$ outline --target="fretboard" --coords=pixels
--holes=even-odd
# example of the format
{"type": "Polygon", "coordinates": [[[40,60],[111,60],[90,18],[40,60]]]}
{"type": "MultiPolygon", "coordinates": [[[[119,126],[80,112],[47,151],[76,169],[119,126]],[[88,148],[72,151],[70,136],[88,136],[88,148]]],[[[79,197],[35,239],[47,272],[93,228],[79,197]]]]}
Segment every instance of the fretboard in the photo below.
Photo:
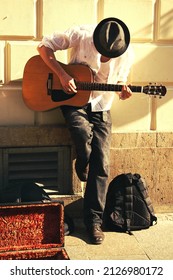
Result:
{"type": "MultiPolygon", "coordinates": [[[[122,87],[122,85],[114,84],[97,83],[83,82],[77,82],[77,89],[81,90],[98,91],[121,91],[122,87]]],[[[133,92],[143,92],[143,87],[139,86],[128,86],[131,90],[133,92]]]]}

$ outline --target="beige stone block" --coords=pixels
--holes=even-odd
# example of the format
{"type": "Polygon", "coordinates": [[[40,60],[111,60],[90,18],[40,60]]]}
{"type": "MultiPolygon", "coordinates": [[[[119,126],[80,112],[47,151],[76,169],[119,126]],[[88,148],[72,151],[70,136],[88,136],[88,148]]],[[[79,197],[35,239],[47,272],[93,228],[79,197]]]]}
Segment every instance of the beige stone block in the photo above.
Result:
{"type": "Polygon", "coordinates": [[[172,133],[170,129],[170,132],[158,132],[157,135],[157,147],[168,148],[173,148],[173,131],[172,133]]]}
{"type": "Polygon", "coordinates": [[[147,181],[149,186],[149,190],[153,198],[155,195],[155,189],[153,183],[153,175],[155,172],[155,149],[153,148],[126,148],[118,149],[114,148],[116,149],[111,149],[110,170],[110,180],[111,180],[116,176],[122,173],[138,173],[142,175],[147,181]]]}
{"type": "Polygon", "coordinates": [[[150,133],[144,132],[125,133],[121,132],[123,133],[112,133],[111,148],[113,149],[117,149],[122,148],[120,149],[129,148],[147,148],[156,147],[156,133],[154,132],[148,132],[150,133]]]}
{"type": "MultiPolygon", "coordinates": [[[[9,42],[8,45],[8,56],[9,56],[7,69],[7,80],[10,81],[14,81],[19,80],[23,78],[23,73],[25,65],[27,62],[31,57],[39,54],[37,50],[38,42],[19,42],[13,41],[15,42],[9,42]]],[[[67,53],[65,52],[59,52],[58,55],[57,60],[58,60],[65,63],[67,58],[67,53]]]]}
{"type": "Polygon", "coordinates": [[[0,67],[0,84],[3,84],[4,82],[4,52],[5,42],[1,41],[3,42],[0,42],[0,62],[1,60],[0,67]]]}
{"type": "MultiPolygon", "coordinates": [[[[172,100],[173,92],[173,88],[171,89],[168,88],[166,96],[165,95],[162,99],[158,99],[157,102],[157,130],[162,132],[164,131],[171,132],[173,128],[173,109],[172,111],[173,105],[173,98],[172,100]]],[[[167,141],[170,141],[170,138],[168,138],[167,141]]]]}
{"type": "Polygon", "coordinates": [[[147,181],[149,189],[149,193],[153,204],[161,207],[167,205],[167,208],[173,204],[173,195],[172,197],[173,189],[173,169],[172,165],[173,159],[173,148],[123,148],[119,149],[113,148],[111,150],[110,173],[110,181],[119,174],[124,173],[138,173],[142,175],[147,181]]]}
{"type": "Polygon", "coordinates": [[[173,204],[173,163],[173,148],[159,148],[156,150],[155,167],[155,178],[156,176],[155,182],[156,196],[155,198],[158,204],[165,204],[170,205],[168,204],[173,204]]]}
{"type": "Polygon", "coordinates": [[[158,39],[163,40],[173,40],[173,27],[172,29],[173,23],[173,2],[169,0],[160,0],[160,8],[159,12],[160,12],[159,16],[158,29],[159,30],[158,35],[158,39]]]}
{"type": "Polygon", "coordinates": [[[29,125],[34,124],[34,113],[28,109],[27,108],[24,103],[22,98],[22,94],[20,90],[5,90],[1,88],[0,89],[0,124],[1,126],[5,125],[29,125]]]}
{"type": "Polygon", "coordinates": [[[86,24],[92,24],[96,22],[97,14],[96,12],[97,4],[95,0],[85,0],[81,1],[75,0],[73,1],[69,0],[65,0],[60,2],[56,0],[47,0],[43,1],[43,34],[49,34],[55,31],[63,31],[73,25],[86,24]],[[50,13],[51,11],[51,15],[50,17],[50,13]]]}
{"type": "Polygon", "coordinates": [[[7,69],[7,79],[8,81],[12,81],[21,80],[23,77],[23,72],[26,62],[33,56],[38,54],[37,50],[36,50],[38,43],[36,42],[24,42],[10,41],[12,42],[8,42],[8,47],[7,45],[8,50],[7,69]]]}
{"type": "Polygon", "coordinates": [[[152,31],[153,27],[153,19],[154,5],[154,1],[150,0],[149,1],[137,0],[130,0],[132,1],[124,0],[121,1],[117,0],[104,0],[103,13],[103,17],[116,17],[124,21],[128,26],[130,30],[133,40],[137,40],[148,41],[152,40],[153,35],[152,31]]]}
{"type": "Polygon", "coordinates": [[[134,44],[135,58],[135,62],[132,68],[132,74],[131,76],[133,83],[137,82],[146,83],[155,82],[159,84],[172,83],[173,69],[172,64],[173,66],[173,50],[172,46],[156,46],[151,44],[147,44],[143,45],[136,44],[135,46],[134,44]]]}
{"type": "Polygon", "coordinates": [[[36,115],[36,121],[37,125],[56,125],[54,124],[59,125],[57,124],[61,125],[64,125],[65,123],[65,121],[60,109],[59,108],[57,109],[52,110],[45,112],[37,112],[36,115]]]}
{"type": "Polygon", "coordinates": [[[67,146],[71,146],[71,139],[68,131],[65,127],[45,126],[39,126],[33,125],[28,126],[26,123],[26,125],[20,126],[4,127],[0,126],[0,147],[30,147],[35,146],[40,147],[45,146],[57,146],[62,145],[62,143],[67,146]]]}
{"type": "Polygon", "coordinates": [[[25,36],[34,37],[35,35],[35,27],[34,23],[35,23],[34,15],[35,5],[35,1],[29,0],[14,0],[16,1],[11,0],[5,1],[7,0],[1,0],[0,19],[1,17],[0,31],[0,35],[7,36],[25,36]]]}
{"type": "Polygon", "coordinates": [[[68,49],[67,51],[65,50],[63,51],[55,52],[55,56],[57,60],[63,63],[68,64],[68,49]]]}
{"type": "Polygon", "coordinates": [[[111,109],[112,121],[113,125],[112,130],[114,132],[121,131],[125,132],[140,131],[148,131],[150,128],[150,99],[147,95],[140,93],[136,94],[135,92],[130,99],[126,100],[119,100],[117,96],[116,95],[111,109]]]}

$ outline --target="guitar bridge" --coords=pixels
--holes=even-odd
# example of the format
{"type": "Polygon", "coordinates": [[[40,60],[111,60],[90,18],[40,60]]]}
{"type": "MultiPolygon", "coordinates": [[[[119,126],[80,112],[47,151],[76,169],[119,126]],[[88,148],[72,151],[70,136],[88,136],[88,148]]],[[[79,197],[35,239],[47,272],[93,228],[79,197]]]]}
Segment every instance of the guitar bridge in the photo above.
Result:
{"type": "Polygon", "coordinates": [[[53,73],[49,73],[48,75],[47,86],[47,94],[50,95],[52,94],[53,80],[53,73]]]}

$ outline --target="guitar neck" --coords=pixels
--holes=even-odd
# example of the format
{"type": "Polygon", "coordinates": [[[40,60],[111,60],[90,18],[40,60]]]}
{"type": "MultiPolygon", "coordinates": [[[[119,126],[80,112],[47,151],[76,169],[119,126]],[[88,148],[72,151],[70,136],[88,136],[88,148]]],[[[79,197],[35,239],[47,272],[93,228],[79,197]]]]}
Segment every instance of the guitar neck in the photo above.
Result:
{"type": "MultiPolygon", "coordinates": [[[[95,91],[93,90],[100,91],[121,91],[122,89],[122,85],[114,84],[97,83],[83,82],[76,82],[77,85],[77,89],[82,90],[95,91]]],[[[131,90],[133,92],[143,92],[143,87],[141,86],[128,86],[131,90]]]]}

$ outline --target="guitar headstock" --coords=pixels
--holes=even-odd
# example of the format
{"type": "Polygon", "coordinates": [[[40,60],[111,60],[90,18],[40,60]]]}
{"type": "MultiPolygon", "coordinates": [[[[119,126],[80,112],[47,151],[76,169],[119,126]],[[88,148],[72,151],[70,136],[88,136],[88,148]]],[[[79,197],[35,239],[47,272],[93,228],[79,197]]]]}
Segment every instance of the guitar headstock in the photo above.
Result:
{"type": "Polygon", "coordinates": [[[161,97],[166,95],[167,90],[165,86],[153,84],[151,83],[148,85],[143,87],[143,92],[146,94],[154,96],[159,96],[161,99],[161,97]]]}

